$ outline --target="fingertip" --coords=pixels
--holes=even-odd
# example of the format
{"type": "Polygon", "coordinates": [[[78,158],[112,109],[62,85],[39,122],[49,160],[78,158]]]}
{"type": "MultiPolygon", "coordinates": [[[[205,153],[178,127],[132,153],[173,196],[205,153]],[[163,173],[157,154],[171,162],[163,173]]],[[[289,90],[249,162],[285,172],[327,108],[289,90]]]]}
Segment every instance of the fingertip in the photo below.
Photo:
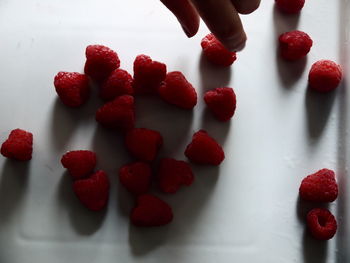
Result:
{"type": "Polygon", "coordinates": [[[237,33],[225,38],[219,38],[219,39],[228,50],[233,51],[240,51],[244,49],[246,43],[247,37],[244,31],[240,31],[242,32],[237,32],[237,33]]]}
{"type": "Polygon", "coordinates": [[[189,23],[184,22],[179,20],[180,23],[183,30],[187,36],[189,38],[193,37],[198,32],[199,28],[200,20],[198,15],[195,19],[194,17],[193,20],[189,23]]]}
{"type": "Polygon", "coordinates": [[[236,0],[232,0],[233,3],[238,13],[245,15],[245,14],[249,14],[255,11],[260,5],[260,0],[248,0],[244,1],[236,0]]]}

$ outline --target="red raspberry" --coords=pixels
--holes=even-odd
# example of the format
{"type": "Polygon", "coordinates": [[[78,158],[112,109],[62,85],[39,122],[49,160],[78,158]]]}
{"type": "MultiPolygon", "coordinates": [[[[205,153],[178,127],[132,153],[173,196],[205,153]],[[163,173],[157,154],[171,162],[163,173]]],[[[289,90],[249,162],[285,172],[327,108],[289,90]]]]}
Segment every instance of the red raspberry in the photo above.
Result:
{"type": "Polygon", "coordinates": [[[309,75],[309,80],[308,78],[310,88],[319,92],[328,92],[333,90],[337,88],[342,78],[342,70],[341,66],[332,61],[328,60],[320,60],[313,64],[310,70],[309,75]]]}
{"type": "Polygon", "coordinates": [[[62,102],[66,105],[70,107],[78,107],[85,103],[88,99],[90,95],[90,91],[88,78],[86,75],[75,72],[59,72],[54,79],[54,85],[57,93],[62,102]]]}
{"type": "Polygon", "coordinates": [[[303,7],[305,3],[305,0],[275,0],[275,3],[278,8],[283,12],[289,14],[298,13],[303,7]]]}
{"type": "Polygon", "coordinates": [[[121,69],[115,69],[107,79],[102,85],[100,91],[100,97],[105,100],[113,100],[115,97],[123,95],[132,95],[133,93],[133,89],[132,85],[133,79],[131,75],[126,71],[121,69]]]}
{"type": "Polygon", "coordinates": [[[223,161],[225,157],[224,152],[222,148],[213,138],[208,135],[206,131],[200,130],[193,135],[191,143],[187,147],[185,151],[186,157],[191,161],[195,163],[201,164],[218,165],[223,161]]]}
{"type": "Polygon", "coordinates": [[[315,208],[310,211],[307,215],[307,225],[313,237],[320,240],[328,240],[332,238],[335,234],[337,230],[337,223],[335,218],[329,210],[320,208],[315,208]]]}
{"type": "Polygon", "coordinates": [[[335,174],[332,170],[326,169],[321,169],[315,173],[307,176],[302,181],[299,189],[299,193],[301,198],[306,201],[319,202],[333,202],[337,198],[338,194],[338,188],[337,183],[335,179],[335,174]]]}
{"type": "Polygon", "coordinates": [[[162,135],[157,131],[152,130],[143,128],[135,128],[128,131],[125,138],[125,144],[128,151],[136,158],[143,161],[153,161],[155,158],[159,150],[163,143],[162,135]]]}
{"type": "Polygon", "coordinates": [[[232,88],[226,87],[222,87],[224,88],[217,88],[213,90],[211,90],[205,93],[204,100],[208,107],[217,119],[224,122],[230,120],[234,114],[236,107],[236,96],[232,88]]]}
{"type": "Polygon", "coordinates": [[[134,163],[128,164],[121,167],[119,171],[119,178],[120,182],[127,190],[133,194],[138,195],[144,194],[148,192],[151,182],[152,171],[150,166],[148,163],[140,162],[136,162],[134,163]]]}
{"type": "Polygon", "coordinates": [[[120,65],[120,61],[116,52],[105,46],[101,45],[89,45],[86,49],[86,61],[84,71],[88,75],[93,79],[97,81],[101,81],[106,79],[110,75],[113,70],[117,69],[120,65]]]}
{"type": "Polygon", "coordinates": [[[95,173],[88,178],[76,180],[73,184],[73,189],[77,197],[84,206],[91,210],[96,211],[101,210],[106,207],[109,197],[109,189],[110,185],[109,180],[107,175],[104,171],[100,170],[95,173]]]}
{"type": "Polygon", "coordinates": [[[191,84],[187,81],[184,75],[181,72],[175,71],[167,74],[165,79],[162,83],[159,89],[159,94],[161,98],[165,101],[169,103],[177,106],[184,109],[193,109],[197,102],[197,95],[195,90],[191,84]]]}
{"type": "Polygon", "coordinates": [[[90,174],[94,169],[96,165],[97,160],[96,159],[96,155],[94,152],[86,150],[77,150],[75,151],[70,151],[64,154],[61,159],[61,162],[64,168],[68,170],[70,174],[73,179],[78,179],[86,176],[90,174]]]}
{"type": "Polygon", "coordinates": [[[166,75],[166,65],[162,63],[152,60],[149,56],[143,55],[138,55],[134,62],[134,89],[136,94],[156,94],[161,83],[165,79],[166,75]]]}
{"type": "Polygon", "coordinates": [[[165,225],[171,222],[173,218],[173,214],[172,209],[167,203],[155,196],[149,194],[145,194],[138,197],[136,207],[132,211],[130,217],[132,223],[137,226],[143,227],[147,227],[160,226],[165,225]]]}
{"type": "Polygon", "coordinates": [[[33,137],[32,133],[20,129],[16,129],[11,131],[9,135],[7,140],[2,144],[1,149],[1,154],[6,157],[12,159],[23,161],[31,160],[33,147],[32,148],[33,142],[33,137]]]}
{"type": "Polygon", "coordinates": [[[96,113],[96,121],[108,128],[119,128],[123,130],[127,130],[133,128],[135,120],[134,98],[129,95],[124,95],[116,98],[112,101],[108,102],[98,109],[96,113]]]}
{"type": "Polygon", "coordinates": [[[231,52],[227,49],[224,46],[212,33],[211,33],[207,35],[202,39],[201,44],[204,54],[211,63],[221,66],[227,67],[233,64],[237,57],[236,56],[236,52],[231,52]]]}
{"type": "Polygon", "coordinates": [[[280,54],[284,59],[289,60],[296,60],[301,58],[307,55],[309,52],[312,46],[313,42],[309,35],[304,32],[296,30],[292,31],[281,34],[279,38],[280,54]]]}
{"type": "Polygon", "coordinates": [[[192,170],[188,163],[184,161],[179,161],[174,159],[168,158],[163,158],[160,162],[158,173],[159,186],[162,191],[166,193],[173,193],[177,192],[181,185],[184,185],[188,186],[192,184],[194,180],[194,178],[192,170]]]}

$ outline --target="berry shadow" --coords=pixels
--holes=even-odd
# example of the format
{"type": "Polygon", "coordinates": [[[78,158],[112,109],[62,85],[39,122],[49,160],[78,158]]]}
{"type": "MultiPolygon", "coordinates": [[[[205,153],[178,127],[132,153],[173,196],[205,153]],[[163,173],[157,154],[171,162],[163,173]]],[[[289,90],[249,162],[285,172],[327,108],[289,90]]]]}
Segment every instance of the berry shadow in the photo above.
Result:
{"type": "Polygon", "coordinates": [[[281,58],[279,54],[279,48],[278,39],[281,34],[289,31],[296,30],[299,22],[300,13],[294,14],[285,14],[280,11],[275,5],[273,11],[273,19],[274,33],[275,39],[274,39],[276,54],[276,63],[275,63],[278,73],[280,80],[282,86],[286,88],[290,88],[301,76],[305,69],[307,62],[307,56],[299,60],[295,61],[287,61],[281,58]]]}
{"type": "Polygon", "coordinates": [[[303,201],[298,194],[298,198],[296,204],[296,210],[297,216],[300,222],[301,223],[306,225],[306,221],[307,213],[313,209],[316,208],[322,208],[329,209],[329,203],[319,203],[303,201]]]}
{"type": "Polygon", "coordinates": [[[309,138],[312,140],[317,140],[322,134],[327,123],[333,106],[336,93],[336,90],[331,92],[325,93],[321,93],[313,91],[309,88],[307,88],[305,96],[305,101],[307,126],[309,138]]]}
{"type": "Polygon", "coordinates": [[[327,254],[328,242],[314,239],[308,231],[309,230],[305,229],[302,240],[303,248],[303,262],[306,263],[323,263],[327,262],[327,254]]]}
{"type": "Polygon", "coordinates": [[[80,107],[76,108],[71,108],[63,104],[58,97],[55,100],[54,104],[52,108],[51,119],[51,132],[52,130],[51,140],[54,147],[58,150],[62,150],[68,143],[78,125],[82,125],[83,123],[87,121],[95,118],[95,111],[104,103],[98,97],[97,92],[98,94],[97,87],[94,83],[91,87],[91,95],[89,99],[85,104],[80,107]]]}
{"type": "Polygon", "coordinates": [[[190,130],[192,125],[193,113],[194,110],[186,110],[178,108],[176,106],[163,102],[160,98],[148,96],[150,97],[136,97],[136,127],[141,128],[147,128],[159,131],[163,137],[163,144],[159,152],[158,157],[162,156],[163,157],[183,158],[183,154],[188,141],[190,130]]]}
{"type": "Polygon", "coordinates": [[[287,61],[280,57],[279,51],[277,48],[276,57],[276,66],[278,71],[278,75],[280,80],[281,86],[287,89],[291,88],[300,78],[305,70],[305,68],[307,64],[307,56],[304,57],[296,61],[287,61]]]}
{"type": "Polygon", "coordinates": [[[206,206],[215,188],[219,174],[219,167],[192,165],[193,171],[195,175],[195,181],[191,186],[185,187],[181,187],[179,191],[175,194],[161,194],[159,191],[154,194],[171,205],[173,209],[174,217],[172,222],[165,226],[149,228],[141,228],[130,225],[129,232],[129,241],[131,253],[136,256],[142,256],[149,253],[165,244],[178,245],[185,244],[189,242],[188,240],[192,238],[199,221],[200,221],[206,206]]]}
{"type": "Polygon", "coordinates": [[[231,126],[231,122],[234,121],[234,117],[230,120],[226,122],[223,122],[216,119],[213,115],[208,108],[205,108],[202,113],[201,119],[200,122],[200,128],[203,129],[208,132],[208,134],[214,138],[219,144],[223,146],[225,142],[231,126]]]}
{"type": "Polygon", "coordinates": [[[101,226],[104,220],[106,215],[107,209],[100,211],[91,211],[84,207],[77,198],[74,193],[72,187],[73,182],[69,175],[66,171],[61,177],[59,184],[57,193],[58,197],[58,201],[68,210],[69,217],[71,224],[78,234],[85,236],[90,235],[97,231],[101,226]]]}
{"type": "Polygon", "coordinates": [[[3,164],[0,179],[0,209],[1,213],[0,220],[0,230],[3,225],[11,222],[16,210],[24,197],[28,184],[28,179],[30,168],[30,161],[23,162],[14,160],[6,159],[3,164]]]}
{"type": "Polygon", "coordinates": [[[201,87],[199,91],[199,95],[198,99],[202,101],[204,93],[207,91],[215,88],[227,86],[230,82],[232,73],[232,66],[228,67],[222,67],[214,65],[208,61],[203,52],[202,51],[199,62],[199,67],[200,83],[201,87]]]}

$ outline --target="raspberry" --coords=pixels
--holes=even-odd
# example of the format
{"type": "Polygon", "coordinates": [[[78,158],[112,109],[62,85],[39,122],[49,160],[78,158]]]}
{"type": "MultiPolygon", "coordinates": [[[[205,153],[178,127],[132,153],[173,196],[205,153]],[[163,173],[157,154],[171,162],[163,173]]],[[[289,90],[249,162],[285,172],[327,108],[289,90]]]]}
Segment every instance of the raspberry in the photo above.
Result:
{"type": "Polygon", "coordinates": [[[31,160],[32,156],[32,152],[33,148],[32,149],[33,141],[33,137],[32,133],[19,129],[14,129],[16,130],[12,130],[8,137],[8,139],[2,144],[1,149],[1,154],[6,157],[12,159],[23,161],[31,160]]]}
{"type": "Polygon", "coordinates": [[[278,8],[283,12],[288,14],[292,14],[297,13],[302,9],[305,3],[305,0],[275,0],[275,3],[278,8]]]}
{"type": "Polygon", "coordinates": [[[135,58],[133,69],[134,67],[134,86],[135,94],[156,94],[161,83],[165,79],[166,75],[166,65],[162,63],[152,60],[149,56],[143,55],[139,55],[135,58]]]}
{"type": "Polygon", "coordinates": [[[194,180],[194,178],[192,170],[188,163],[184,161],[179,161],[174,159],[168,158],[163,158],[160,162],[158,173],[159,186],[162,191],[166,193],[173,193],[177,192],[181,185],[184,185],[188,186],[192,184],[194,180]]]}
{"type": "Polygon", "coordinates": [[[125,138],[125,144],[128,151],[136,158],[143,161],[153,161],[157,155],[159,148],[163,145],[163,140],[161,134],[157,131],[152,130],[143,128],[135,128],[128,131],[125,138]]]}
{"type": "Polygon", "coordinates": [[[61,159],[61,162],[64,168],[68,170],[70,174],[73,179],[78,179],[86,176],[90,174],[94,169],[96,165],[96,155],[94,152],[86,150],[77,150],[75,151],[70,151],[64,154],[61,159]]]}
{"type": "Polygon", "coordinates": [[[222,87],[224,88],[217,88],[213,90],[211,90],[205,93],[204,100],[208,107],[217,119],[224,122],[230,120],[234,114],[236,107],[236,96],[232,88],[226,87],[222,87]]]}
{"type": "Polygon", "coordinates": [[[296,30],[294,31],[287,32],[285,33],[280,35],[279,39],[280,53],[281,57],[287,60],[296,60],[301,58],[307,55],[309,52],[312,46],[313,42],[309,35],[304,32],[296,30]]]}
{"type": "Polygon", "coordinates": [[[76,180],[73,184],[73,189],[77,197],[81,203],[89,209],[95,211],[101,210],[106,207],[108,201],[109,195],[109,189],[110,185],[109,180],[107,175],[104,171],[100,170],[95,173],[88,178],[76,180]]]}
{"type": "Polygon", "coordinates": [[[89,81],[86,75],[75,72],[59,72],[54,79],[54,85],[57,93],[62,102],[66,105],[70,107],[78,107],[85,103],[88,99],[90,95],[89,81]]]}
{"type": "Polygon", "coordinates": [[[135,195],[139,195],[147,193],[150,187],[152,172],[150,165],[148,163],[140,162],[136,162],[134,163],[128,164],[121,167],[119,171],[119,179],[121,184],[130,192],[135,195]]]}
{"type": "Polygon", "coordinates": [[[299,190],[300,197],[305,201],[318,202],[333,202],[337,198],[338,194],[338,188],[337,183],[335,179],[335,173],[331,170],[325,169],[321,169],[315,173],[308,176],[302,180],[299,190]]]}
{"type": "Polygon", "coordinates": [[[173,214],[172,209],[167,203],[155,196],[149,194],[145,194],[138,197],[136,207],[132,211],[130,217],[132,223],[137,226],[143,227],[147,227],[160,226],[165,225],[171,222],[173,218],[173,214]]]}
{"type": "Polygon", "coordinates": [[[227,49],[224,46],[212,33],[210,33],[203,38],[201,42],[201,46],[204,54],[211,63],[215,64],[220,66],[227,67],[233,64],[237,57],[235,52],[231,52],[227,49]]]}
{"type": "Polygon", "coordinates": [[[161,98],[165,101],[169,103],[177,106],[184,109],[193,109],[197,102],[197,95],[195,90],[191,84],[187,81],[184,75],[181,72],[175,71],[167,74],[165,79],[162,83],[159,89],[159,94],[161,98]]]}
{"type": "Polygon", "coordinates": [[[208,135],[206,131],[200,130],[193,135],[191,143],[187,147],[185,151],[186,157],[191,161],[195,163],[201,164],[218,165],[224,160],[225,156],[222,148],[213,138],[208,135]]]}
{"type": "Polygon", "coordinates": [[[129,95],[124,95],[114,99],[113,101],[108,102],[98,109],[96,113],[96,121],[108,128],[119,128],[123,130],[127,130],[133,128],[135,120],[134,98],[129,95]]]}
{"type": "Polygon", "coordinates": [[[335,234],[337,230],[337,223],[335,218],[329,210],[320,208],[315,208],[310,211],[307,215],[307,225],[313,237],[320,240],[328,240],[332,238],[335,234]]]}
{"type": "Polygon", "coordinates": [[[126,71],[121,69],[115,69],[107,79],[102,85],[100,89],[100,97],[105,100],[112,100],[116,97],[122,95],[131,95],[133,94],[133,90],[132,85],[133,79],[131,75],[126,71]]]}
{"type": "Polygon", "coordinates": [[[308,79],[310,88],[319,92],[328,92],[333,90],[337,88],[342,78],[342,70],[341,66],[332,61],[328,60],[321,60],[314,63],[311,68],[309,73],[309,77],[308,79]]]}
{"type": "Polygon", "coordinates": [[[101,81],[106,79],[110,75],[113,70],[117,69],[120,65],[120,61],[116,52],[105,46],[101,45],[89,45],[86,49],[86,61],[84,69],[85,73],[93,79],[97,81],[101,81]]]}

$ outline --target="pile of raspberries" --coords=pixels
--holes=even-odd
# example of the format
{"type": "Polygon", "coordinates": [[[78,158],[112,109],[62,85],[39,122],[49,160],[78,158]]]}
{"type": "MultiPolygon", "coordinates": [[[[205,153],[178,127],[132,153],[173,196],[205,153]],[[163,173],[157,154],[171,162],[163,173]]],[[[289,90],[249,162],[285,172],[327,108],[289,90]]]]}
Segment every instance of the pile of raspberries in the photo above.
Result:
{"type": "MultiPolygon", "coordinates": [[[[155,183],[161,192],[174,195],[182,186],[190,186],[194,180],[194,175],[190,165],[187,161],[166,157],[160,159],[154,172],[152,167],[163,144],[162,135],[157,131],[145,128],[135,127],[135,110],[134,103],[136,96],[153,95],[174,106],[186,110],[191,110],[196,106],[198,98],[195,88],[180,71],[167,72],[166,64],[152,60],[148,55],[138,55],[133,64],[133,75],[120,68],[120,61],[117,53],[108,47],[101,45],[91,45],[86,48],[86,61],[83,74],[76,72],[59,72],[54,79],[55,90],[62,103],[69,107],[80,107],[90,98],[90,82],[93,81],[99,85],[99,96],[106,103],[96,110],[95,120],[105,128],[119,131],[124,135],[125,149],[135,158],[134,162],[123,165],[119,170],[119,181],[131,195],[135,197],[135,206],[130,213],[130,220],[135,226],[146,227],[161,226],[170,223],[174,217],[171,206],[150,192],[151,183],[155,183]]],[[[91,211],[98,211],[103,209],[108,205],[110,183],[108,175],[102,170],[95,171],[97,157],[94,152],[86,150],[73,150],[64,154],[61,159],[62,166],[67,169],[72,179],[72,188],[80,202],[91,211]]],[[[332,202],[337,198],[338,188],[333,170],[323,169],[308,176],[302,181],[299,191],[301,199],[310,202],[332,202]]],[[[190,162],[201,165],[219,166],[225,158],[224,150],[212,136],[202,129],[193,134],[192,139],[184,151],[184,154],[190,162]]],[[[309,74],[309,88],[319,92],[328,92],[337,88],[342,78],[342,68],[331,60],[320,60],[312,65],[309,74]]],[[[236,107],[236,95],[231,87],[218,87],[205,93],[203,99],[213,115],[218,121],[227,122],[233,117],[236,107]]],[[[314,43],[309,35],[304,32],[296,30],[279,35],[279,51],[282,58],[289,61],[293,61],[306,57],[314,43]]],[[[32,158],[33,144],[33,134],[21,129],[15,129],[9,134],[8,139],[1,145],[1,153],[4,157],[26,162],[32,158]]],[[[316,208],[307,213],[307,225],[315,239],[328,240],[336,234],[337,222],[329,210],[322,208],[316,208]]],[[[235,52],[230,52],[211,33],[201,40],[202,51],[208,60],[219,67],[229,67],[237,58],[235,52]]],[[[297,13],[304,7],[304,0],[275,0],[276,6],[283,12],[289,14],[297,13]]]]}

